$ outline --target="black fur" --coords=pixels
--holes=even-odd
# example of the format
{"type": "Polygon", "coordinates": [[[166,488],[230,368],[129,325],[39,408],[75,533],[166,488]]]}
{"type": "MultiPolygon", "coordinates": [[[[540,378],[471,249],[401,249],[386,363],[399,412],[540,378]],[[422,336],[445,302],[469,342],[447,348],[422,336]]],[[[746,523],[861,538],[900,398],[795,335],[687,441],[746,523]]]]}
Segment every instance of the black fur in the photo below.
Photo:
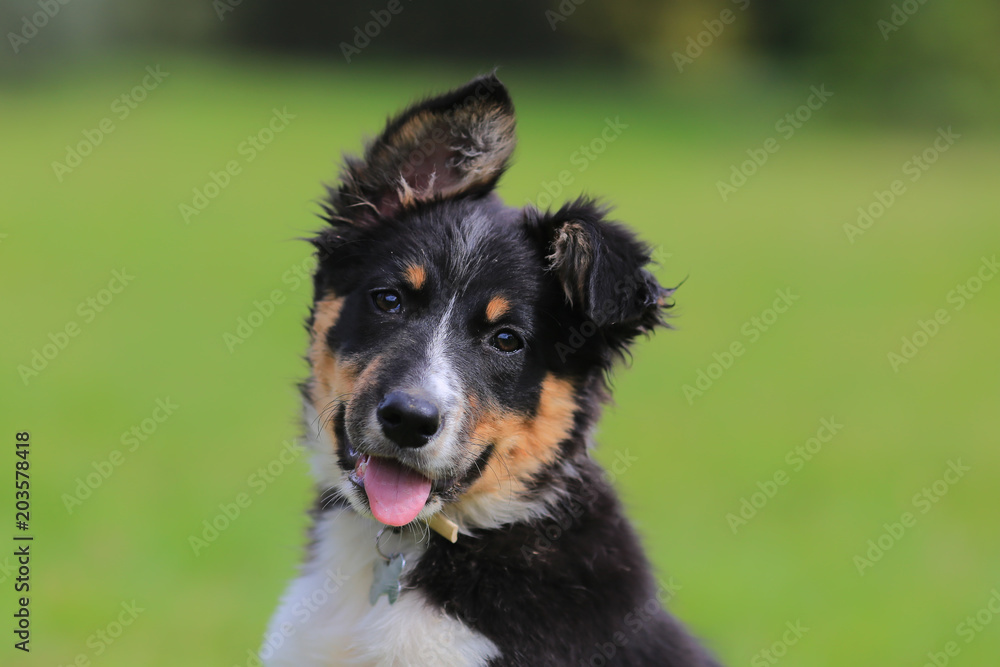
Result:
{"type": "MultiPolygon", "coordinates": [[[[453,544],[436,535],[404,583],[408,590],[419,590],[435,605],[492,640],[503,653],[491,666],[581,665],[708,667],[716,664],[661,607],[665,596],[614,493],[589,455],[590,435],[608,397],[607,374],[635,338],[663,325],[672,290],[662,288],[649,270],[650,249],[592,200],[580,199],[553,212],[505,207],[493,190],[513,151],[513,106],[505,87],[491,74],[450,93],[418,103],[389,122],[381,136],[367,146],[364,159],[347,159],[341,185],[331,189],[325,208],[328,225],[315,240],[319,261],[315,277],[316,301],[333,296],[344,299],[339,318],[324,342],[339,357],[363,368],[377,359],[379,367],[368,396],[353,396],[352,412],[363,413],[385,392],[414,375],[444,303],[455,297],[459,327],[449,350],[467,392],[529,419],[537,415],[543,379],[560,378],[574,386],[573,430],[558,445],[558,457],[528,481],[528,499],[541,498],[553,488],[564,492],[547,516],[480,531],[453,544]],[[481,342],[495,327],[480,314],[488,298],[500,292],[513,298],[506,320],[527,342],[517,355],[499,355],[481,342]],[[407,305],[406,317],[389,317],[372,309],[370,291],[381,288],[397,289],[407,305]],[[400,271],[410,263],[426,268],[428,288],[416,290],[401,282],[400,271]]],[[[453,502],[495,462],[495,443],[472,443],[465,470],[448,487],[434,489],[446,503],[453,502]]],[[[352,429],[342,407],[335,416],[341,468],[351,470],[354,461],[343,449],[352,429]]],[[[318,508],[346,506],[325,494],[318,508]]]]}
{"type": "Polygon", "coordinates": [[[654,581],[637,537],[597,465],[589,461],[579,467],[581,477],[566,481],[572,497],[546,519],[515,524],[452,544],[435,534],[406,584],[424,591],[443,609],[491,639],[504,654],[490,663],[491,667],[523,667],[596,665],[687,667],[716,665],[661,606],[670,596],[669,586],[654,581]]]}

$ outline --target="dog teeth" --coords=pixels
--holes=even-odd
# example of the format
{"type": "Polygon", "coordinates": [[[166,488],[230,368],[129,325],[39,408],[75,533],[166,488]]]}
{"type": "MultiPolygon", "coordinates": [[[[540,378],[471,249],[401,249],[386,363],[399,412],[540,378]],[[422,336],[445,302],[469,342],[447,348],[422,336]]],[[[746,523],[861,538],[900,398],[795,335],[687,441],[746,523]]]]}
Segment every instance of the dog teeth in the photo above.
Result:
{"type": "Polygon", "coordinates": [[[358,458],[355,469],[357,474],[359,478],[363,479],[365,475],[370,459],[370,455],[363,455],[358,458]]]}

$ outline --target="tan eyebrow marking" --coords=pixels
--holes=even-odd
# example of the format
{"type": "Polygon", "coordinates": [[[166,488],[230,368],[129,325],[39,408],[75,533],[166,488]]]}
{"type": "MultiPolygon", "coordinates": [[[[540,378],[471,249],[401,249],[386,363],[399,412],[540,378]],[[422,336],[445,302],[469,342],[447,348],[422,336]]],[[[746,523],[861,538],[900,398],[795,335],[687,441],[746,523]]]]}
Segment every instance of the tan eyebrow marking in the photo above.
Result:
{"type": "Polygon", "coordinates": [[[409,264],[404,271],[404,278],[414,290],[421,290],[426,282],[427,276],[426,269],[420,265],[409,264]]]}
{"type": "Polygon", "coordinates": [[[505,297],[499,296],[495,296],[487,304],[485,313],[486,317],[489,322],[494,322],[496,321],[510,310],[511,304],[505,297]]]}

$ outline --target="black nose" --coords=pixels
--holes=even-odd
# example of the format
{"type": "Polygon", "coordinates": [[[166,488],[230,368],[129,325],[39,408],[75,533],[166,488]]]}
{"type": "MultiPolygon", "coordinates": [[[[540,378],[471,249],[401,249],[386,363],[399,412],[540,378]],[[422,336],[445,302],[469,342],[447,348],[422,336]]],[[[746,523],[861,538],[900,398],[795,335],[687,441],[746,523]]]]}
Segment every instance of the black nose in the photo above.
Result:
{"type": "Polygon", "coordinates": [[[401,447],[416,448],[425,445],[438,430],[440,425],[440,416],[437,406],[432,402],[418,395],[402,391],[393,391],[386,395],[377,408],[377,417],[386,436],[401,447]]]}

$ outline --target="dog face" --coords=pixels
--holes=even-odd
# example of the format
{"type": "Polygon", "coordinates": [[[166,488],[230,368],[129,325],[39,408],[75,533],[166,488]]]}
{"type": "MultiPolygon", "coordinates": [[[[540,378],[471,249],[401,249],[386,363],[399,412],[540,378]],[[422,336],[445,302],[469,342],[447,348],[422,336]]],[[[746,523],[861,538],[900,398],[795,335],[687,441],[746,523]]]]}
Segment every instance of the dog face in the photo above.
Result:
{"type": "Polygon", "coordinates": [[[315,239],[319,262],[315,278],[315,303],[309,323],[311,376],[304,391],[329,442],[316,453],[320,482],[334,488],[358,510],[388,525],[403,526],[443,510],[466,526],[494,526],[535,511],[544,498],[546,474],[580,454],[605,395],[604,375],[634,337],[660,324],[669,294],[646,269],[649,251],[624,228],[605,219],[605,210],[583,199],[552,213],[505,207],[493,191],[514,149],[514,111],[507,91],[493,75],[404,110],[366,150],[364,160],[348,159],[339,188],[331,190],[325,209],[330,226],[315,239]]]}

